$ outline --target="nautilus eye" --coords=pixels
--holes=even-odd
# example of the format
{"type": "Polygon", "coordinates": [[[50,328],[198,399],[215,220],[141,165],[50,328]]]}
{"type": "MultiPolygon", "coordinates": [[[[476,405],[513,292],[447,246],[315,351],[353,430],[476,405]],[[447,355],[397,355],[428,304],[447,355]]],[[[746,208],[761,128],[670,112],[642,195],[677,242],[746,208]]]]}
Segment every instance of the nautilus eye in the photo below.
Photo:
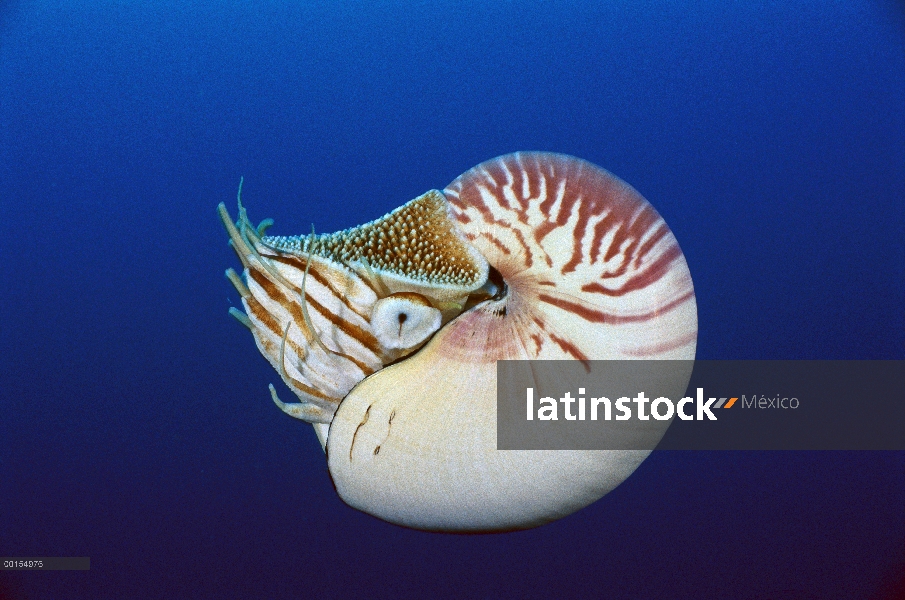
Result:
{"type": "Polygon", "coordinates": [[[686,262],[672,233],[649,203],[625,183],[600,168],[576,158],[551,153],[517,153],[493,159],[469,170],[441,192],[434,190],[361,227],[322,236],[266,237],[264,227],[252,227],[242,206],[235,224],[221,204],[219,211],[245,269],[242,275],[226,271],[241,295],[246,313],[230,312],[251,330],[258,347],[300,401],[291,404],[272,397],[286,413],[315,424],[337,492],[349,505],[399,525],[438,531],[495,531],[532,527],[562,517],[597,500],[628,477],[650,452],[641,450],[505,451],[496,450],[496,361],[506,359],[692,359],[696,350],[697,320],[694,293],[686,262]]]}
{"type": "Polygon", "coordinates": [[[402,350],[413,348],[421,343],[440,328],[442,318],[440,310],[433,307],[425,297],[419,294],[402,292],[381,299],[376,302],[371,317],[371,322],[378,340],[384,347],[402,350]]]}

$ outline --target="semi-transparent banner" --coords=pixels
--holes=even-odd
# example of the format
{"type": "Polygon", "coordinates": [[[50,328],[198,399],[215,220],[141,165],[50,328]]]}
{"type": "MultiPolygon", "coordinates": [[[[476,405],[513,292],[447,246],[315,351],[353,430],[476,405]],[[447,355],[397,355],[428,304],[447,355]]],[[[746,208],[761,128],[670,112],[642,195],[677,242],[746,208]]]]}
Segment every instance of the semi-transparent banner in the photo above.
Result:
{"type": "Polygon", "coordinates": [[[628,361],[501,361],[497,362],[497,448],[501,450],[557,449],[568,450],[650,450],[654,449],[725,450],[905,450],[905,361],[666,361],[632,360],[628,361]]]}

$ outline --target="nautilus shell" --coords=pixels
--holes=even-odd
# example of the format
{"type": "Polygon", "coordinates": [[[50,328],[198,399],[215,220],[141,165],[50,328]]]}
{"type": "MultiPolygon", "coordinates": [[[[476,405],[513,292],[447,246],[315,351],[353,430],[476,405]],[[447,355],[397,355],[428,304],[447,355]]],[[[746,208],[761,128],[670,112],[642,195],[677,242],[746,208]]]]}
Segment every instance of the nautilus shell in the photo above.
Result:
{"type": "Polygon", "coordinates": [[[523,152],[502,156],[473,167],[441,191],[434,190],[365,225],[329,235],[264,236],[269,221],[253,227],[240,203],[238,221],[234,223],[222,203],[218,209],[245,270],[226,272],[241,295],[245,311],[230,310],[251,331],[259,349],[300,401],[282,402],[271,385],[272,398],[286,413],[313,424],[325,449],[329,471],[339,495],[349,505],[393,523],[432,531],[497,531],[529,528],[560,518],[594,502],[628,477],[650,452],[643,450],[496,450],[496,361],[504,359],[694,359],[697,330],[696,302],[688,267],[676,240],[660,216],[638,192],[608,172],[585,161],[560,154],[523,152]]]}

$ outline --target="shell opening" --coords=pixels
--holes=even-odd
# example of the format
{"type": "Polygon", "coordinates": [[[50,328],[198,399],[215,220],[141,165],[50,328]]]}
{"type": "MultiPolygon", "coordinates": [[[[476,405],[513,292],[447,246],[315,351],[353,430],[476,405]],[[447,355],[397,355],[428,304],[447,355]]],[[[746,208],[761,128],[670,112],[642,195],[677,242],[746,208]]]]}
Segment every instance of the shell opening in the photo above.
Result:
{"type": "Polygon", "coordinates": [[[479,304],[489,301],[495,302],[503,300],[509,295],[509,288],[500,272],[492,266],[488,265],[488,276],[483,286],[471,293],[458,312],[466,312],[479,304]]]}
{"type": "Polygon", "coordinates": [[[502,300],[509,294],[508,286],[503,278],[502,274],[494,267],[490,266],[486,286],[491,294],[491,300],[502,300]]]}

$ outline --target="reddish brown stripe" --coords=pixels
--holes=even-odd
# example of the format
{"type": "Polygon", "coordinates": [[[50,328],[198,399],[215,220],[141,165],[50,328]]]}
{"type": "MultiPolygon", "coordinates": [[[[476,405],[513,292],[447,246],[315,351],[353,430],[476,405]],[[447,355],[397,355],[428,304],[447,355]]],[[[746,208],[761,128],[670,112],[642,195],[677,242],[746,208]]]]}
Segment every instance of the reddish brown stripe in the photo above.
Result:
{"type": "MultiPolygon", "coordinates": [[[[343,320],[316,301],[310,294],[305,294],[305,303],[315,310],[332,324],[351,338],[355,339],[376,356],[380,356],[380,347],[375,337],[368,332],[355,325],[343,320]]],[[[250,270],[250,275],[262,288],[269,297],[289,311],[296,323],[304,323],[304,316],[300,306],[297,302],[291,301],[273,283],[257,270],[250,270]]]]}
{"type": "Polygon", "coordinates": [[[365,376],[368,376],[375,372],[376,370],[363,363],[354,357],[341,352],[335,351],[330,352],[335,355],[343,358],[354,364],[365,376]]]}
{"type": "MultiPolygon", "coordinates": [[[[608,288],[595,281],[581,287],[582,291],[601,294],[613,297],[621,296],[631,292],[651,285],[663,277],[669,269],[674,259],[680,256],[681,252],[677,246],[673,245],[653,262],[637,274],[630,278],[619,288],[608,288]]],[[[614,278],[622,275],[627,269],[624,267],[606,276],[606,278],[614,278]]]]}
{"type": "Polygon", "coordinates": [[[665,304],[658,307],[654,310],[649,312],[635,315],[623,316],[617,318],[612,322],[620,323],[646,321],[662,315],[678,307],[694,297],[694,291],[689,291],[684,294],[665,304]]]}
{"type": "Polygon", "coordinates": [[[574,271],[576,266],[580,263],[583,257],[582,245],[587,233],[587,225],[591,215],[591,211],[587,210],[587,203],[581,203],[577,205],[578,218],[573,237],[573,243],[572,256],[568,262],[562,268],[561,273],[564,274],[574,271]]]}
{"type": "MultiPolygon", "coordinates": [[[[559,212],[556,220],[558,225],[562,226],[566,224],[571,216],[576,204],[581,196],[582,190],[582,181],[577,177],[570,177],[566,179],[563,197],[561,203],[559,212]]],[[[558,181],[557,185],[552,187],[558,189],[558,181]]],[[[560,176],[560,180],[564,179],[560,176]]]]}
{"type": "Polygon", "coordinates": [[[281,337],[282,335],[279,325],[273,316],[252,296],[245,299],[248,305],[249,313],[253,314],[265,327],[275,335],[281,337]]]}
{"type": "Polygon", "coordinates": [[[535,169],[524,165],[520,156],[517,164],[518,168],[514,170],[517,172],[516,182],[512,185],[523,209],[520,218],[523,218],[523,222],[527,222],[527,217],[528,199],[534,197],[539,193],[541,185],[541,180],[540,173],[535,169]],[[525,181],[527,184],[527,197],[522,194],[525,181]]]}
{"type": "MultiPolygon", "coordinates": [[[[308,271],[308,277],[310,277],[325,287],[351,311],[357,314],[367,321],[370,315],[361,313],[356,310],[348,300],[346,296],[336,289],[330,281],[320,273],[312,266],[308,271]]],[[[300,278],[304,276],[307,261],[305,259],[283,255],[267,257],[278,263],[279,262],[297,270],[300,278]]],[[[349,269],[350,274],[352,269],[349,269]]],[[[364,281],[361,277],[360,280],[364,281]]]]}
{"type": "Polygon", "coordinates": [[[539,355],[541,351],[543,343],[543,337],[539,334],[533,334],[529,337],[534,341],[536,347],[535,354],[539,355]]]}
{"type": "Polygon", "coordinates": [[[586,306],[570,301],[557,298],[543,294],[539,294],[537,299],[577,315],[591,322],[602,323],[610,322],[610,316],[598,310],[587,308],[586,306]]]}
{"type": "Polygon", "coordinates": [[[597,261],[600,253],[603,238],[610,229],[616,225],[616,217],[614,213],[609,213],[600,221],[594,226],[594,237],[591,246],[591,250],[590,261],[593,263],[597,261]]]}
{"type": "MultiPolygon", "coordinates": [[[[511,229],[524,250],[524,263],[526,268],[530,268],[533,264],[533,258],[532,253],[527,243],[521,230],[516,228],[511,229]]],[[[549,256],[548,261],[549,263],[549,256]]]]}
{"type": "Polygon", "coordinates": [[[639,238],[656,224],[660,219],[659,215],[653,209],[650,205],[646,205],[635,218],[630,227],[630,233],[634,236],[639,238]]]}
{"type": "Polygon", "coordinates": [[[517,206],[514,211],[519,222],[527,226],[528,222],[528,216],[527,209],[529,204],[529,200],[533,195],[533,189],[540,189],[540,180],[538,172],[530,165],[526,166],[523,162],[520,157],[513,157],[514,160],[499,162],[507,167],[513,178],[511,186],[513,192],[516,200],[517,206]],[[527,196],[522,191],[525,186],[527,182],[527,196]]]}
{"type": "Polygon", "coordinates": [[[668,229],[665,224],[661,224],[657,230],[639,249],[635,257],[634,263],[636,267],[658,242],[667,235],[668,229]]]}
{"type": "MultiPolygon", "coordinates": [[[[248,302],[249,312],[252,314],[265,325],[267,329],[277,337],[282,339],[283,333],[273,316],[258,302],[251,297],[248,302]]],[[[315,388],[310,387],[294,378],[284,368],[277,371],[286,376],[296,388],[312,396],[328,401],[332,404],[336,404],[342,398],[334,398],[325,394],[315,388]]],[[[291,340],[287,338],[287,344],[300,356],[306,353],[305,349],[301,348],[291,340]]],[[[271,345],[263,338],[260,339],[266,346],[271,345]]],[[[275,349],[270,352],[277,354],[275,349]]]]}
{"type": "Polygon", "coordinates": [[[661,279],[670,269],[674,261],[682,256],[681,250],[674,244],[667,249],[652,263],[644,269],[643,274],[633,280],[632,285],[636,285],[639,288],[648,286],[661,279]]]}
{"type": "Polygon", "coordinates": [[[490,222],[494,221],[492,211],[485,202],[483,197],[476,186],[470,188],[466,198],[460,198],[455,202],[463,211],[469,206],[474,207],[481,214],[485,221],[490,222]]]}
{"type": "Polygon", "coordinates": [[[604,262],[611,260],[621,249],[621,247],[628,234],[627,227],[623,225],[620,225],[615,228],[614,234],[609,246],[603,258],[604,262]]]}
{"type": "Polygon", "coordinates": [[[620,225],[616,230],[612,241],[603,259],[608,261],[619,252],[624,242],[629,238],[633,240],[625,250],[629,255],[633,252],[640,238],[659,218],[656,212],[648,205],[644,206],[642,210],[634,217],[634,221],[628,222],[632,216],[631,212],[637,205],[633,203],[622,203],[615,212],[620,225]]]}
{"type": "Polygon", "coordinates": [[[606,296],[615,297],[625,295],[621,288],[614,288],[616,289],[607,288],[597,282],[583,285],[581,289],[583,292],[598,293],[606,296]]]}
{"type": "Polygon", "coordinates": [[[552,231],[557,227],[556,223],[550,221],[546,221],[534,228],[533,234],[535,241],[540,245],[543,239],[552,231]]]}
{"type": "MultiPolygon", "coordinates": [[[[375,355],[380,357],[380,347],[379,343],[371,333],[354,324],[340,318],[307,294],[306,293],[305,301],[333,325],[348,336],[356,340],[375,355]]],[[[293,314],[298,313],[298,318],[303,318],[301,314],[301,308],[297,305],[293,303],[293,314]]]]}
{"type": "Polygon", "coordinates": [[[512,254],[508,247],[500,240],[488,232],[484,232],[480,235],[482,236],[498,248],[506,255],[512,254]]]}
{"type": "Polygon", "coordinates": [[[689,291],[669,302],[659,307],[654,311],[648,314],[652,316],[662,315],[676,308],[695,297],[695,294],[693,290],[689,290],[689,291]]]}
{"type": "Polygon", "coordinates": [[[631,356],[644,357],[648,357],[664,353],[687,345],[695,341],[698,333],[694,332],[667,342],[650,346],[642,347],[631,349],[623,349],[624,353],[631,356]]]}
{"type": "Polygon", "coordinates": [[[283,374],[291,381],[291,385],[304,393],[327,401],[332,405],[338,405],[342,398],[340,397],[332,397],[315,388],[301,382],[290,375],[283,369],[283,374]]]}
{"type": "MultiPolygon", "coordinates": [[[[550,215],[552,207],[556,200],[557,196],[557,192],[559,187],[557,179],[552,178],[547,180],[547,191],[546,198],[541,203],[539,207],[541,214],[548,216],[550,215]]],[[[558,177],[562,177],[562,173],[561,175],[558,177]]]]}
{"type": "Polygon", "coordinates": [[[454,216],[459,222],[463,224],[468,224],[473,220],[464,212],[460,211],[456,211],[454,216]]]}
{"type": "Polygon", "coordinates": [[[587,371],[589,371],[588,357],[581,352],[578,348],[571,343],[555,335],[551,334],[549,337],[567,353],[583,363],[587,371]]]}
{"type": "MultiPolygon", "coordinates": [[[[524,263],[526,268],[530,268],[533,264],[533,256],[531,250],[526,241],[521,229],[512,226],[508,223],[491,219],[487,221],[488,225],[495,225],[511,232],[522,247],[524,251],[524,263]]],[[[487,231],[483,231],[480,235],[485,238],[500,249],[503,253],[507,255],[511,254],[512,250],[501,241],[487,231]]],[[[470,234],[465,234],[466,239],[473,242],[477,236],[470,234]]],[[[548,263],[550,262],[548,256],[548,263]]]]}
{"type": "Polygon", "coordinates": [[[498,191],[508,180],[503,161],[495,161],[486,165],[486,170],[490,175],[494,182],[494,186],[498,191]]]}
{"type": "MultiPolygon", "coordinates": [[[[532,340],[535,342],[536,348],[536,354],[539,354],[543,346],[543,337],[540,333],[536,333],[531,335],[532,340]]],[[[541,332],[545,332],[546,328],[544,323],[541,319],[536,316],[532,316],[532,320],[534,324],[538,327],[541,332]]]]}
{"type": "Polygon", "coordinates": [[[628,237],[632,239],[623,252],[630,258],[635,257],[635,263],[637,264],[636,252],[642,238],[659,220],[659,216],[649,206],[644,208],[628,228],[628,237]]]}
{"type": "Polygon", "coordinates": [[[694,297],[694,291],[689,291],[675,299],[649,312],[630,315],[614,315],[588,308],[580,304],[542,294],[538,294],[538,299],[545,302],[577,315],[591,322],[614,324],[619,324],[648,321],[670,311],[694,297]]]}
{"type": "MultiPolygon", "coordinates": [[[[371,281],[367,278],[361,276],[355,271],[350,268],[348,270],[348,275],[354,278],[372,291],[375,295],[379,296],[379,291],[371,281]]],[[[360,315],[367,320],[369,320],[370,315],[360,315]]],[[[342,297],[341,293],[336,295],[342,297]]],[[[380,275],[374,274],[379,278],[380,275]]]]}
{"type": "MultiPolygon", "coordinates": [[[[272,315],[258,302],[252,299],[253,303],[249,301],[249,312],[253,313],[255,317],[262,321],[269,330],[277,337],[282,338],[284,332],[279,330],[279,327],[272,315]]],[[[352,356],[339,352],[330,351],[332,355],[341,357],[354,364],[366,377],[376,371],[352,356]]],[[[286,376],[291,378],[293,382],[307,393],[336,402],[340,398],[334,398],[326,395],[292,378],[287,373],[286,376]]],[[[298,356],[302,356],[308,353],[308,349],[301,347],[291,339],[287,338],[286,342],[289,347],[293,349],[298,356]]],[[[295,323],[298,327],[303,321],[296,321],[295,323]]]]}

